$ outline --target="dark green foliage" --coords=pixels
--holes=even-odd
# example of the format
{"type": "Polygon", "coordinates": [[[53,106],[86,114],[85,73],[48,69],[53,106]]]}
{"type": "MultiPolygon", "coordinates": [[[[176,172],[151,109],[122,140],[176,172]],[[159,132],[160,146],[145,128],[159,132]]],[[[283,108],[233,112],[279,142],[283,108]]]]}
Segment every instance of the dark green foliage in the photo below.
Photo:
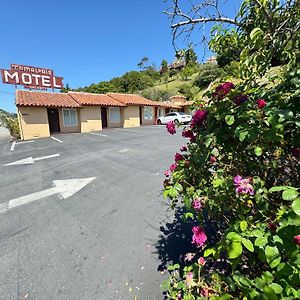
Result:
{"type": "Polygon", "coordinates": [[[206,87],[207,86],[213,81],[219,77],[223,75],[223,71],[217,65],[211,64],[204,64],[199,67],[200,71],[198,76],[194,83],[194,84],[200,88],[206,87]]]}
{"type": "Polygon", "coordinates": [[[178,91],[185,96],[187,100],[191,100],[193,98],[194,94],[192,90],[192,86],[188,84],[184,84],[182,85],[181,85],[178,91]]]}
{"type": "Polygon", "coordinates": [[[197,64],[197,56],[193,48],[190,46],[185,52],[185,60],[187,65],[193,65],[197,64]]]}
{"type": "Polygon", "coordinates": [[[161,68],[160,71],[162,74],[168,71],[168,62],[166,60],[162,60],[161,64],[161,68]]]}
{"type": "Polygon", "coordinates": [[[158,101],[168,101],[170,97],[175,95],[175,94],[165,90],[161,90],[153,88],[149,89],[142,91],[141,95],[146,98],[151,100],[158,101]]]}

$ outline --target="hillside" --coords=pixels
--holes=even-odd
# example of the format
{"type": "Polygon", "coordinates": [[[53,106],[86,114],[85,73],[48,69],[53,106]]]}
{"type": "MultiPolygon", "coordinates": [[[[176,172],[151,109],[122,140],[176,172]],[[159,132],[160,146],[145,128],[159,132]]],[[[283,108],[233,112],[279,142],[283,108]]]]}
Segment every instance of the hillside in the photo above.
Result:
{"type": "Polygon", "coordinates": [[[167,101],[172,96],[178,94],[185,96],[189,100],[197,99],[203,95],[210,83],[221,77],[226,76],[230,73],[214,64],[200,64],[195,62],[180,69],[172,69],[168,68],[164,71],[159,71],[153,67],[146,67],[142,70],[138,71],[130,71],[119,77],[114,78],[109,81],[104,81],[92,84],[88,86],[75,89],[70,89],[68,85],[66,87],[62,92],[67,92],[68,90],[79,91],[94,93],[106,93],[110,92],[133,93],[141,94],[143,96],[149,99],[159,101],[167,101]]]}
{"type": "Polygon", "coordinates": [[[2,109],[0,109],[0,120],[4,118],[3,117],[15,118],[18,116],[14,113],[10,113],[2,109]]]}

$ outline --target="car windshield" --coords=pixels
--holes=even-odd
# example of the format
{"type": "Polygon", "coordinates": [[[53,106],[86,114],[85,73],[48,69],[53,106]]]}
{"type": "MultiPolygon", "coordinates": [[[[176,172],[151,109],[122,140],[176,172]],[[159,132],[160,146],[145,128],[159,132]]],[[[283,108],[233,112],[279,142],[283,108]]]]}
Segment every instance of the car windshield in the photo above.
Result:
{"type": "Polygon", "coordinates": [[[178,112],[178,114],[182,115],[186,115],[186,114],[182,112],[178,112]]]}

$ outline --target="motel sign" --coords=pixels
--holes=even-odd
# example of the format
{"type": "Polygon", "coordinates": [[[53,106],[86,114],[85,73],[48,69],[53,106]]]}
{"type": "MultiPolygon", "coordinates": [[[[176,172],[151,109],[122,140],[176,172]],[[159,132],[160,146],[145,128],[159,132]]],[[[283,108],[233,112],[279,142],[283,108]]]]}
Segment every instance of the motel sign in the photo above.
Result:
{"type": "Polygon", "coordinates": [[[63,78],[54,76],[53,70],[43,68],[28,66],[13,64],[11,64],[11,69],[9,70],[1,69],[2,82],[8,84],[21,85],[26,88],[33,89],[40,89],[45,90],[49,88],[56,89],[63,89],[63,78]]]}

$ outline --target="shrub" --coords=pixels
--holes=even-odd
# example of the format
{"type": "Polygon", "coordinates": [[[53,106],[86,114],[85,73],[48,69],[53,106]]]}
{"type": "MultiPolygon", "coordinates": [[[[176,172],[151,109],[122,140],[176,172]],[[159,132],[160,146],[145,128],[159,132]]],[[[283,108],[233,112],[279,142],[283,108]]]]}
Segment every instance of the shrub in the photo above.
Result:
{"type": "Polygon", "coordinates": [[[172,166],[172,171],[166,173],[164,196],[170,198],[173,208],[183,206],[185,210],[183,220],[192,219],[194,223],[190,242],[194,244],[194,253],[187,253],[188,263],[184,267],[177,264],[169,267],[171,275],[164,285],[169,299],[300,299],[299,281],[300,275],[300,199],[299,194],[300,172],[300,104],[299,100],[300,80],[300,68],[286,74],[277,85],[270,87],[257,83],[242,83],[236,86],[228,82],[207,93],[210,100],[203,109],[196,112],[190,126],[183,131],[183,136],[188,139],[187,146],[182,148],[181,156],[176,155],[176,162],[172,166]]]}
{"type": "Polygon", "coordinates": [[[2,120],[6,128],[8,128],[9,131],[11,135],[12,136],[17,139],[21,138],[20,137],[20,132],[18,120],[17,118],[12,118],[4,116],[2,120]]]}
{"type": "Polygon", "coordinates": [[[205,64],[201,66],[200,65],[200,69],[199,74],[194,83],[194,84],[200,88],[202,88],[208,86],[208,85],[219,77],[223,75],[222,69],[218,68],[218,66],[213,64],[205,64]]]}
{"type": "Polygon", "coordinates": [[[162,90],[154,88],[150,88],[150,89],[145,90],[141,92],[141,95],[146,98],[149,99],[156,101],[168,101],[170,97],[175,95],[175,93],[170,92],[166,90],[162,90]]]}
{"type": "Polygon", "coordinates": [[[184,84],[180,86],[178,90],[179,92],[179,93],[183,94],[186,98],[188,100],[192,99],[194,95],[192,86],[188,84],[184,84]]]}

